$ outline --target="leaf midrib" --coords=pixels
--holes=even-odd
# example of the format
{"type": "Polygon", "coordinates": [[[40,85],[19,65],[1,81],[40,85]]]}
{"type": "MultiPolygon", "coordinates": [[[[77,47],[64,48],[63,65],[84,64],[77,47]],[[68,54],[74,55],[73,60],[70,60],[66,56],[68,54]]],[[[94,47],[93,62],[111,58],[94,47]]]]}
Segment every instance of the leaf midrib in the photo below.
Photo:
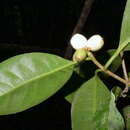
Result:
{"type": "MultiPolygon", "coordinates": [[[[59,71],[63,69],[76,64],[78,62],[72,62],[68,64],[59,68],[57,68],[52,71],[50,71],[44,74],[39,74],[41,75],[35,76],[35,77],[30,79],[25,82],[22,83],[24,84],[21,84],[11,89],[5,93],[1,95],[0,96],[0,97],[7,94],[13,92],[11,91],[15,91],[15,89],[17,89],[24,85],[37,79],[43,77],[45,77],[51,74],[59,71]]],[[[13,86],[14,86],[14,85],[13,84],[13,86]]]]}

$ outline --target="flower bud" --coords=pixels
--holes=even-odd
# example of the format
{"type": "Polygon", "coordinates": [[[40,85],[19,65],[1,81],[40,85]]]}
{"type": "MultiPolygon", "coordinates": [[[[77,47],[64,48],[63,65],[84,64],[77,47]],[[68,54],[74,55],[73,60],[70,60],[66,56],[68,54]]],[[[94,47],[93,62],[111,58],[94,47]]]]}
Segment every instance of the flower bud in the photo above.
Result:
{"type": "Polygon", "coordinates": [[[93,35],[93,36],[89,38],[86,44],[85,48],[88,50],[93,51],[97,51],[101,49],[104,44],[103,38],[99,35],[93,35]]]}
{"type": "Polygon", "coordinates": [[[76,35],[73,35],[70,41],[71,44],[74,49],[77,50],[81,48],[84,48],[86,46],[87,40],[83,35],[79,34],[74,34],[76,35]]]}
{"type": "Polygon", "coordinates": [[[85,60],[85,59],[87,55],[87,51],[84,49],[83,48],[76,50],[76,51],[73,56],[73,61],[77,61],[80,62],[84,60],[85,60]]]}

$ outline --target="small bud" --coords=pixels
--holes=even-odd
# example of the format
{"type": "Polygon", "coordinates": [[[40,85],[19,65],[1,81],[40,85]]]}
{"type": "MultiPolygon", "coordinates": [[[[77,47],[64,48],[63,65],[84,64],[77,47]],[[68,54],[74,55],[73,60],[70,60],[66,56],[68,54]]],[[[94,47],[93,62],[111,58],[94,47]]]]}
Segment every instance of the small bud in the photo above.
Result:
{"type": "Polygon", "coordinates": [[[85,48],[88,50],[93,51],[97,51],[101,49],[104,44],[103,38],[99,35],[95,35],[91,37],[90,37],[87,42],[85,48]]]}
{"type": "Polygon", "coordinates": [[[85,60],[85,59],[87,55],[87,51],[86,50],[82,48],[83,49],[80,49],[76,50],[76,51],[73,56],[73,61],[77,61],[80,62],[84,60],[85,60]]]}
{"type": "Polygon", "coordinates": [[[74,49],[77,50],[81,48],[84,48],[86,46],[87,40],[83,35],[79,34],[74,34],[76,35],[73,35],[70,41],[71,44],[74,49]]]}

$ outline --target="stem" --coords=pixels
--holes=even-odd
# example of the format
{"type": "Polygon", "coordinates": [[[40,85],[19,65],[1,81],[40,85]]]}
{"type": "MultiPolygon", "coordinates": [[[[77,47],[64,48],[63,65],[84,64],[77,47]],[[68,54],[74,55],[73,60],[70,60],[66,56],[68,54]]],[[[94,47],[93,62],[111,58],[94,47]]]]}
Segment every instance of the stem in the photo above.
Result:
{"type": "MultiPolygon", "coordinates": [[[[91,10],[92,5],[94,1],[95,0],[85,0],[84,3],[84,5],[79,19],[73,31],[72,36],[76,33],[80,33],[85,24],[85,23],[87,20],[89,14],[91,10]]],[[[70,59],[72,55],[73,51],[72,47],[71,46],[69,41],[67,47],[65,54],[65,56],[64,57],[68,59],[70,59]]]]}
{"type": "Polygon", "coordinates": [[[121,94],[122,96],[126,96],[125,95],[129,90],[129,81],[127,73],[126,65],[125,60],[123,56],[124,54],[122,53],[124,52],[120,53],[122,60],[122,67],[124,76],[126,83],[126,85],[124,89],[121,94]]]}
{"type": "Polygon", "coordinates": [[[120,53],[128,44],[130,41],[130,39],[129,39],[125,41],[121,44],[119,46],[114,54],[107,62],[104,67],[106,69],[110,66],[113,61],[120,53]]]}
{"type": "Polygon", "coordinates": [[[123,52],[119,55],[121,55],[122,61],[122,66],[124,77],[128,82],[129,79],[128,78],[126,66],[125,60],[123,56],[124,55],[123,52]]]}
{"type": "Polygon", "coordinates": [[[122,78],[115,74],[109,70],[105,68],[104,67],[104,66],[99,63],[91,52],[88,52],[88,56],[91,57],[92,62],[100,69],[105,73],[112,77],[116,79],[124,84],[126,84],[126,83],[125,79],[122,78]]]}
{"type": "Polygon", "coordinates": [[[124,77],[128,82],[128,78],[126,66],[124,58],[122,60],[122,67],[124,75],[124,77]]]}

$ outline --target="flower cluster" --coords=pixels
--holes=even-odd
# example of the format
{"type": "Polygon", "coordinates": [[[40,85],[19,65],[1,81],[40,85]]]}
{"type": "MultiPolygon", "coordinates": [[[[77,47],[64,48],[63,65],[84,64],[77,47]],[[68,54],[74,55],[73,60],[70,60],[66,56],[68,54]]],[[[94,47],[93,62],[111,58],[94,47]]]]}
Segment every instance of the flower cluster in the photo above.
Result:
{"type": "Polygon", "coordinates": [[[71,44],[74,49],[77,50],[83,48],[89,51],[97,51],[101,49],[104,44],[103,38],[99,35],[94,35],[87,40],[87,38],[80,34],[76,34],[73,36],[72,37],[70,41],[71,44]]]}

